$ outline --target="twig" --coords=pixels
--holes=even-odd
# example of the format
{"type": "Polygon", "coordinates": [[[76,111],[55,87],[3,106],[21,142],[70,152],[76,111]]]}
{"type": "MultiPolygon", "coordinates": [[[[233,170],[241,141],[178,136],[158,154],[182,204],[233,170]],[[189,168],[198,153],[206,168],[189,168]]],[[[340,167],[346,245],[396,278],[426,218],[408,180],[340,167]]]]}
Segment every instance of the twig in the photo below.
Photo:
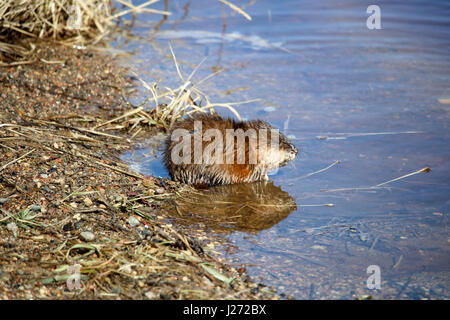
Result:
{"type": "Polygon", "coordinates": [[[235,11],[242,15],[247,19],[250,21],[252,20],[251,16],[250,16],[245,12],[241,9],[232,3],[229,2],[225,0],[218,0],[222,3],[228,6],[235,11]]]}
{"type": "Polygon", "coordinates": [[[317,136],[316,138],[320,139],[321,140],[344,140],[348,138],[355,137],[373,136],[380,135],[387,135],[408,134],[416,134],[423,133],[423,131],[404,131],[402,132],[379,132],[359,133],[333,133],[338,136],[331,137],[329,136],[317,136]]]}
{"type": "Polygon", "coordinates": [[[8,166],[18,161],[27,156],[31,153],[35,151],[37,149],[33,149],[29,151],[23,155],[16,159],[4,165],[0,168],[0,172],[6,168],[8,166]]]}
{"type": "Polygon", "coordinates": [[[132,173],[115,167],[105,164],[99,161],[94,161],[95,163],[105,167],[113,170],[130,176],[136,178],[143,180],[145,179],[143,176],[132,173]]]}
{"type": "Polygon", "coordinates": [[[122,137],[105,133],[89,129],[82,128],[80,127],[76,127],[68,125],[61,124],[56,122],[43,120],[37,120],[37,122],[42,122],[44,123],[53,125],[57,127],[65,128],[75,130],[82,132],[85,132],[90,133],[96,135],[108,137],[116,139],[120,139],[122,140],[126,138],[122,137]]]}
{"type": "Polygon", "coordinates": [[[151,0],[144,3],[138,6],[134,6],[130,3],[123,1],[118,0],[116,1],[120,3],[127,6],[132,9],[125,10],[107,18],[107,20],[111,20],[116,19],[120,17],[129,13],[142,12],[156,13],[166,15],[171,15],[171,13],[170,12],[153,9],[145,8],[145,7],[158,1],[159,0],[151,0]]]}
{"type": "Polygon", "coordinates": [[[389,183],[392,182],[408,177],[419,173],[426,172],[428,172],[427,173],[431,171],[430,167],[426,167],[424,168],[419,170],[412,173],[408,174],[405,175],[388,181],[381,183],[377,185],[376,186],[376,187],[380,187],[381,186],[389,183]]]}
{"type": "Polygon", "coordinates": [[[395,270],[398,268],[403,259],[403,255],[400,255],[400,256],[397,262],[393,265],[392,269],[395,270]]]}
{"type": "Polygon", "coordinates": [[[184,83],[185,81],[182,75],[181,74],[177,61],[176,57],[173,51],[171,43],[169,41],[169,46],[175,65],[178,75],[183,82],[184,83]]]}
{"type": "Polygon", "coordinates": [[[335,205],[331,203],[326,203],[328,204],[313,204],[299,205],[296,206],[300,207],[324,207],[322,206],[330,207],[334,207],[335,205]]]}
{"type": "Polygon", "coordinates": [[[333,192],[340,191],[361,190],[371,190],[383,188],[392,188],[390,187],[384,187],[382,186],[391,182],[397,181],[404,178],[420,173],[426,172],[430,172],[431,171],[430,167],[426,167],[424,168],[419,170],[388,181],[379,184],[374,186],[364,187],[344,188],[333,189],[325,190],[320,190],[323,192],[333,192]]]}
{"type": "Polygon", "coordinates": [[[337,164],[341,163],[339,162],[341,161],[337,160],[330,165],[325,168],[322,169],[305,175],[298,178],[295,178],[297,179],[295,180],[300,179],[306,178],[315,174],[323,172],[329,169],[337,164]]]}
{"type": "Polygon", "coordinates": [[[121,119],[135,114],[141,112],[139,111],[143,111],[143,107],[139,107],[139,108],[132,110],[120,116],[108,121],[98,125],[93,128],[92,130],[94,130],[98,128],[121,119]]]}

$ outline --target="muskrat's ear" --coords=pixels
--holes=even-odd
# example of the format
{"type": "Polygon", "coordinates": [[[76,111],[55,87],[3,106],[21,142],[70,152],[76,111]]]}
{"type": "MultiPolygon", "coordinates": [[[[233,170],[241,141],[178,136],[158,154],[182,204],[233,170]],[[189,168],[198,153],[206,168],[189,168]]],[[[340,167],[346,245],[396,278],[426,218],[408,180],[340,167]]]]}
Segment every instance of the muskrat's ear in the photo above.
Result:
{"type": "Polygon", "coordinates": [[[265,121],[261,120],[255,120],[254,122],[254,126],[259,129],[273,129],[273,128],[270,124],[265,121]]]}

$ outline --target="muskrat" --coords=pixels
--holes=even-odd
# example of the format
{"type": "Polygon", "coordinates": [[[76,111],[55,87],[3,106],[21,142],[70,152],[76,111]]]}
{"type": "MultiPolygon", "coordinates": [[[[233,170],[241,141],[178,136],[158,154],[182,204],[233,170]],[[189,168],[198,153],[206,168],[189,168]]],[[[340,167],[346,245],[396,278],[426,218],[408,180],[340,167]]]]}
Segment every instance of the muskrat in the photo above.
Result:
{"type": "Polygon", "coordinates": [[[298,150],[286,137],[264,121],[259,120],[249,121],[240,121],[222,117],[215,114],[202,114],[181,121],[175,124],[171,129],[166,140],[166,146],[164,152],[164,163],[168,170],[172,179],[176,181],[199,186],[208,186],[249,182],[268,180],[267,172],[285,165],[297,156],[298,150]]]}

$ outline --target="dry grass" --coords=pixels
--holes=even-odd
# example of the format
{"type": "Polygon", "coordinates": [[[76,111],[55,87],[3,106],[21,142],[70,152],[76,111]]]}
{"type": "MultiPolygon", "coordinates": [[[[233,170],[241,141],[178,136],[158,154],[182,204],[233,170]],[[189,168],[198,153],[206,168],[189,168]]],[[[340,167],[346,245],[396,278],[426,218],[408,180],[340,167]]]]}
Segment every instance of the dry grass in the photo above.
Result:
{"type": "MultiPolygon", "coordinates": [[[[45,63],[58,63],[58,61],[46,61],[34,54],[38,41],[49,40],[64,44],[76,45],[96,44],[116,26],[124,15],[144,12],[169,15],[169,12],[147,8],[159,0],[150,0],[138,6],[134,6],[131,0],[117,0],[124,7],[120,10],[114,6],[111,0],[39,0],[35,1],[21,0],[0,0],[0,66],[11,66],[21,64],[28,64],[40,60],[45,63]]],[[[170,49],[181,83],[179,87],[175,89],[158,87],[155,83],[147,83],[136,75],[143,87],[150,91],[152,96],[137,107],[128,102],[130,108],[127,112],[111,120],[95,125],[93,131],[101,127],[107,130],[125,129],[132,133],[132,137],[138,136],[142,129],[142,125],[150,125],[166,130],[172,126],[175,121],[198,112],[207,112],[214,113],[214,107],[225,107],[232,111],[235,116],[240,119],[239,113],[234,109],[230,103],[212,103],[206,94],[199,89],[200,84],[216,74],[209,76],[195,84],[192,81],[192,77],[203,62],[199,63],[189,76],[185,77],[181,74],[175,55],[171,47],[170,49]]],[[[232,103],[235,105],[250,102],[245,101],[232,103]]],[[[238,7],[232,6],[234,11],[238,7]]]]}
{"type": "MultiPolygon", "coordinates": [[[[102,39],[120,22],[120,18],[126,14],[135,14],[143,12],[170,15],[169,12],[146,8],[159,0],[150,0],[138,6],[134,6],[131,1],[117,0],[125,8],[121,11],[113,5],[112,0],[37,0],[33,1],[25,0],[0,0],[0,60],[15,60],[28,57],[33,53],[36,41],[49,40],[61,43],[83,45],[98,43],[102,39]]],[[[30,59],[21,62],[26,64],[30,59]]]]}
{"type": "Polygon", "coordinates": [[[197,113],[215,113],[215,108],[221,107],[229,109],[238,119],[242,119],[239,113],[233,106],[258,101],[260,99],[255,99],[237,102],[229,102],[217,103],[211,102],[207,95],[200,90],[199,86],[205,81],[218,73],[213,73],[201,80],[195,83],[192,82],[192,77],[204,61],[203,59],[191,73],[188,77],[184,77],[181,73],[176,57],[171,47],[170,48],[174,63],[181,83],[179,87],[175,89],[166,87],[162,88],[158,87],[157,83],[149,83],[142,79],[135,72],[134,74],[144,88],[151,93],[150,97],[145,100],[139,105],[133,105],[127,100],[130,110],[115,118],[95,126],[92,130],[96,130],[101,127],[105,130],[114,130],[127,129],[133,139],[141,132],[144,126],[151,125],[166,131],[177,121],[197,113]]]}

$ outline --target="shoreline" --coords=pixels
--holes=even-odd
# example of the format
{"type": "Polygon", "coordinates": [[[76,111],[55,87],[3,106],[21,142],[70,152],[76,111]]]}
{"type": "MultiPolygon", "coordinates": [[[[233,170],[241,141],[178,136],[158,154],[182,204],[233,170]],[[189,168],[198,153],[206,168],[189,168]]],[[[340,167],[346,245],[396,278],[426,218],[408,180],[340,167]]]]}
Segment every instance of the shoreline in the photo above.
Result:
{"type": "Polygon", "coordinates": [[[158,131],[149,123],[140,123],[142,129],[137,136],[128,134],[129,122],[112,131],[99,126],[133,109],[124,100],[125,89],[134,87],[133,78],[109,54],[71,48],[40,46],[38,53],[41,60],[30,64],[0,68],[0,197],[0,299],[280,299],[274,291],[252,280],[242,268],[236,269],[215,257],[213,247],[219,246],[217,239],[203,232],[201,237],[196,237],[196,229],[191,233],[181,232],[171,224],[160,205],[183,191],[183,187],[172,181],[134,173],[116,156],[145,136],[149,137],[158,131]],[[80,288],[71,291],[66,284],[73,276],[71,269],[75,265],[80,265],[80,288]]]}

